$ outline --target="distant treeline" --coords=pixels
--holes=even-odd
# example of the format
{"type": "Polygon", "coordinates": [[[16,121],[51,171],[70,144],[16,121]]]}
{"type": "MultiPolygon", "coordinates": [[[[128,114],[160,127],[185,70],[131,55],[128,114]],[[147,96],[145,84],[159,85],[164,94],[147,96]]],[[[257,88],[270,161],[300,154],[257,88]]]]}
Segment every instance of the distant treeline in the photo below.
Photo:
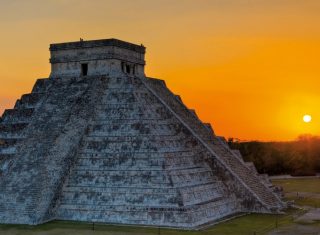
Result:
{"type": "Polygon", "coordinates": [[[320,172],[320,137],[304,135],[299,137],[296,141],[284,142],[260,142],[256,141],[246,142],[240,142],[234,141],[231,137],[228,141],[231,148],[240,150],[241,153],[245,161],[250,161],[254,163],[259,173],[266,173],[270,175],[288,174],[296,176],[307,175],[313,175],[317,172],[320,172]]]}

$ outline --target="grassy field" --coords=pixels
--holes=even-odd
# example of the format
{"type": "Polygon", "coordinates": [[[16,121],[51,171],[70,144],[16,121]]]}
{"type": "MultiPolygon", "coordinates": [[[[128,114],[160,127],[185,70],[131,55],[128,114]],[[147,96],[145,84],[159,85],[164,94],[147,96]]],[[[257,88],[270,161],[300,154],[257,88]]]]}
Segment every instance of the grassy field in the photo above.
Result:
{"type": "Polygon", "coordinates": [[[88,235],[93,234],[98,235],[102,234],[109,235],[155,235],[159,234],[172,235],[188,235],[215,234],[228,235],[255,234],[263,234],[273,228],[287,224],[292,223],[292,216],[298,212],[297,210],[291,210],[285,215],[274,215],[252,214],[239,217],[217,225],[202,231],[189,231],[166,229],[134,227],[127,226],[113,226],[109,225],[95,224],[93,232],[93,224],[58,221],[54,221],[43,225],[35,226],[0,225],[0,235],[35,235],[50,235],[71,234],[88,235]]]}
{"type": "MultiPolygon", "coordinates": [[[[120,226],[113,226],[109,225],[95,224],[94,231],[92,224],[75,222],[55,221],[37,226],[2,225],[0,225],[0,235],[67,235],[71,234],[88,235],[151,235],[163,234],[168,235],[195,235],[208,234],[231,235],[254,234],[258,235],[262,234],[266,234],[277,227],[282,227],[294,225],[293,218],[303,211],[295,209],[289,209],[285,215],[248,214],[219,224],[202,231],[189,231],[140,227],[120,226]]],[[[320,195],[320,179],[287,179],[285,180],[273,180],[274,184],[282,186],[286,195],[295,195],[296,192],[303,192],[318,196],[320,195]]],[[[302,205],[309,205],[314,203],[314,201],[319,199],[310,197],[308,198],[302,198],[297,202],[302,205]]],[[[297,199],[295,198],[287,197],[290,199],[297,199]]]]}
{"type": "Polygon", "coordinates": [[[285,198],[289,200],[294,200],[296,205],[303,206],[309,206],[313,207],[320,208],[320,178],[307,178],[305,179],[291,179],[277,180],[273,180],[274,185],[275,184],[283,187],[285,195],[285,198]]]}
{"type": "Polygon", "coordinates": [[[285,193],[296,192],[305,192],[316,193],[320,193],[320,178],[302,178],[300,179],[288,179],[272,180],[272,182],[276,185],[282,186],[284,190],[285,193]]]}

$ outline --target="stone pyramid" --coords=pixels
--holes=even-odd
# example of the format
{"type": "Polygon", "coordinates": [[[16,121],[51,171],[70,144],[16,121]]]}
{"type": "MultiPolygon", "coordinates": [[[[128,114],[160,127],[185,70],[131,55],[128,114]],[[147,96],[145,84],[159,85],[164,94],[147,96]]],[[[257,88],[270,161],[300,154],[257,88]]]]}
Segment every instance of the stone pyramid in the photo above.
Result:
{"type": "Polygon", "coordinates": [[[17,224],[39,224],[52,220],[70,220],[119,224],[162,226],[192,229],[220,221],[225,218],[251,212],[278,213],[285,205],[266,176],[260,176],[252,164],[244,162],[239,152],[231,150],[223,139],[215,135],[210,125],[201,122],[195,113],[184,105],[180,97],[172,93],[162,80],[146,77],[144,73],[145,59],[145,47],[114,39],[106,39],[56,44],[50,46],[52,71],[49,78],[37,80],[31,93],[23,95],[16,103],[14,108],[5,111],[0,120],[0,223],[17,224]]]}

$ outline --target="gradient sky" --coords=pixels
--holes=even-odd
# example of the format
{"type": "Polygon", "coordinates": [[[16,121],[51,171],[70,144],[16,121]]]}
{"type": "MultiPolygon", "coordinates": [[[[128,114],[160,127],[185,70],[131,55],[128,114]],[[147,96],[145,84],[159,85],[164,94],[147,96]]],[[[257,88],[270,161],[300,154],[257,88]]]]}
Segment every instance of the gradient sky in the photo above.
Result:
{"type": "Polygon", "coordinates": [[[146,72],[148,76],[164,79],[171,90],[180,95],[189,108],[193,108],[204,122],[210,122],[218,135],[246,140],[291,140],[302,134],[320,135],[320,0],[133,0],[19,0],[0,0],[0,113],[14,105],[16,99],[24,93],[29,93],[36,79],[49,76],[50,71],[48,47],[50,43],[74,41],[81,37],[86,40],[108,38],[116,38],[136,43],[142,43],[147,47],[146,62],[146,72]],[[302,118],[304,114],[311,114],[313,119],[309,124],[303,123],[302,118]]]}

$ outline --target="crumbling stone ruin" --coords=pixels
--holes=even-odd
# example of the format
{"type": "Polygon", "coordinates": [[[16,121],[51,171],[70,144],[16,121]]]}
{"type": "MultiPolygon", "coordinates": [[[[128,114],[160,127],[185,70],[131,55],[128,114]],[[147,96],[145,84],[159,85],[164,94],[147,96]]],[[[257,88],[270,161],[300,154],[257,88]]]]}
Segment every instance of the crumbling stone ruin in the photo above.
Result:
{"type": "Polygon", "coordinates": [[[0,120],[0,223],[17,224],[40,224],[54,219],[121,224],[159,226],[193,229],[242,213],[258,212],[263,213],[276,213],[286,207],[266,176],[258,174],[253,164],[244,162],[239,152],[231,150],[223,139],[215,135],[210,125],[201,121],[193,110],[188,109],[183,103],[180,97],[170,91],[163,80],[147,77],[144,72],[145,60],[145,47],[113,39],[50,44],[52,70],[49,78],[37,80],[30,94],[23,95],[16,103],[13,109],[6,110],[0,120]]]}

